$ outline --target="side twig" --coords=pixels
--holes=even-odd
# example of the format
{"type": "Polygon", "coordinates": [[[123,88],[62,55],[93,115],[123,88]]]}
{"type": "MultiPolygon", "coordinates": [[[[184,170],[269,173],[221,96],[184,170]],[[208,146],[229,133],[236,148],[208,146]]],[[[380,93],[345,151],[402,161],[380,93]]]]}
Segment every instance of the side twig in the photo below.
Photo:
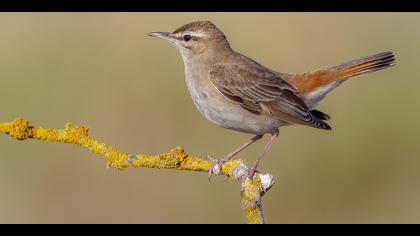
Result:
{"type": "MultiPolygon", "coordinates": [[[[181,147],[176,147],[168,152],[153,156],[139,154],[133,155],[119,151],[103,143],[99,143],[88,135],[88,128],[83,126],[72,126],[68,122],[64,129],[49,129],[33,126],[27,121],[21,118],[17,118],[11,122],[0,122],[0,132],[8,135],[19,140],[24,140],[31,139],[70,144],[74,144],[89,149],[95,153],[105,158],[108,167],[112,167],[119,170],[123,170],[129,167],[140,167],[164,169],[173,169],[183,171],[194,171],[209,172],[210,161],[189,155],[181,147]]],[[[224,175],[242,182],[242,205],[245,213],[247,223],[264,223],[264,219],[262,211],[261,198],[271,187],[274,183],[273,177],[269,174],[264,174],[256,173],[252,179],[248,178],[243,182],[242,177],[247,173],[248,167],[240,160],[232,160],[225,163],[220,167],[216,166],[214,172],[217,175],[224,175]]]]}

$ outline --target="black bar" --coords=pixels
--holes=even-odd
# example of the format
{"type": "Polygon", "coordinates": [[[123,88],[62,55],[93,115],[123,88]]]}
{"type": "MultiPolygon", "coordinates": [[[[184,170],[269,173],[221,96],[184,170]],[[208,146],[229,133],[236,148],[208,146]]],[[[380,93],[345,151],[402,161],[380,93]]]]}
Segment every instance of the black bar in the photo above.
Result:
{"type": "Polygon", "coordinates": [[[251,1],[243,0],[223,0],[150,0],[146,1],[132,0],[94,1],[90,0],[82,1],[57,0],[53,1],[39,0],[5,0],[0,5],[0,11],[7,11],[22,12],[26,11],[37,12],[104,12],[181,12],[236,12],[240,11],[251,12],[335,12],[414,12],[420,10],[415,0],[400,0],[396,1],[384,0],[293,0],[255,0],[251,1]]]}

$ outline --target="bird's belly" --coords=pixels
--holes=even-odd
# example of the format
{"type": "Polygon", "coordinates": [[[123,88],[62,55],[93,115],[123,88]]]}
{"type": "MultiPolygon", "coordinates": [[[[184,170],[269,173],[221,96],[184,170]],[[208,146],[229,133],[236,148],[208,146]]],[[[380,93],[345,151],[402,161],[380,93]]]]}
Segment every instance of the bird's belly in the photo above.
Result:
{"type": "Polygon", "coordinates": [[[281,126],[285,125],[284,123],[276,119],[263,115],[254,114],[240,107],[240,105],[229,100],[220,93],[212,84],[208,84],[199,86],[193,86],[191,83],[188,87],[194,103],[199,112],[210,121],[222,127],[252,134],[262,134],[269,133],[281,126]]]}

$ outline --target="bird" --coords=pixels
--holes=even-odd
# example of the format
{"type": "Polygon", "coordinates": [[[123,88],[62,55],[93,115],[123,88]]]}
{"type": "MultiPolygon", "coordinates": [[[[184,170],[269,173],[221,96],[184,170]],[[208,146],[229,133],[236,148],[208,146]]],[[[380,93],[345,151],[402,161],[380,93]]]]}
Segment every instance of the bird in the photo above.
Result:
{"type": "Polygon", "coordinates": [[[261,161],[278,137],[280,127],[294,125],[303,125],[324,130],[332,130],[328,122],[330,116],[316,109],[319,102],[325,98],[328,93],[348,79],[352,77],[384,69],[395,65],[395,55],[391,52],[382,52],[372,55],[363,57],[340,64],[296,74],[283,73],[269,68],[233,49],[224,33],[213,22],[206,20],[198,20],[186,24],[171,32],[152,32],[147,35],[166,40],[180,52],[183,61],[185,74],[185,81],[193,102],[200,113],[209,121],[221,127],[254,135],[249,140],[228,154],[221,158],[208,157],[211,161],[208,175],[209,181],[215,172],[215,168],[221,168],[222,164],[230,160],[236,155],[247,147],[259,140],[268,133],[271,137],[255,160],[249,167],[245,178],[253,177],[261,161]]]}

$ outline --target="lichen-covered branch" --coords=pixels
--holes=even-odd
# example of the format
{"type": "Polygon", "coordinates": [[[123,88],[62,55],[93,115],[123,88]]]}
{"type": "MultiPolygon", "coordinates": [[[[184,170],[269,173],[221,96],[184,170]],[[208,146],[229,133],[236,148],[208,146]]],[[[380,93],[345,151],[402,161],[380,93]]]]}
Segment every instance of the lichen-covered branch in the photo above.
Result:
{"type": "MultiPolygon", "coordinates": [[[[11,122],[0,123],[0,132],[8,135],[19,140],[34,139],[78,145],[88,149],[105,158],[109,167],[113,167],[119,170],[123,170],[129,167],[138,167],[172,169],[184,171],[197,171],[208,172],[210,167],[210,161],[189,155],[181,148],[177,147],[168,152],[153,156],[139,154],[133,155],[119,151],[103,143],[98,142],[88,135],[88,128],[83,126],[71,126],[68,122],[64,129],[49,129],[33,126],[27,121],[21,118],[17,118],[11,122]]],[[[261,200],[262,196],[270,189],[274,182],[272,176],[268,174],[255,174],[253,178],[244,179],[248,169],[246,165],[240,160],[232,160],[225,163],[220,167],[216,166],[215,174],[223,175],[242,181],[242,203],[246,216],[247,223],[264,223],[264,218],[262,213],[261,200]]]]}

